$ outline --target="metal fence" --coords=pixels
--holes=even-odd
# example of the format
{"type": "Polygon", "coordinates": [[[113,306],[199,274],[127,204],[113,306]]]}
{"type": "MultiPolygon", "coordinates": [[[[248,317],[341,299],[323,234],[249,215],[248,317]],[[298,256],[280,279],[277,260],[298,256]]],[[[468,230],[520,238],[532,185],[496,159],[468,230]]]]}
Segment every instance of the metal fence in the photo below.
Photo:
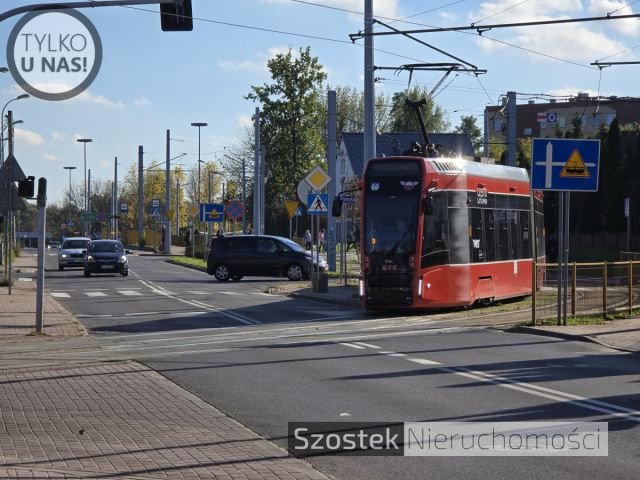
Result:
{"type": "MultiPolygon", "coordinates": [[[[573,263],[569,264],[567,298],[567,316],[589,315],[606,317],[610,314],[625,311],[631,313],[634,308],[640,307],[640,261],[629,260],[619,262],[573,263]]],[[[536,285],[532,299],[532,323],[540,322],[558,318],[558,291],[557,287],[558,271],[558,264],[535,264],[535,275],[533,280],[536,285]]]]}

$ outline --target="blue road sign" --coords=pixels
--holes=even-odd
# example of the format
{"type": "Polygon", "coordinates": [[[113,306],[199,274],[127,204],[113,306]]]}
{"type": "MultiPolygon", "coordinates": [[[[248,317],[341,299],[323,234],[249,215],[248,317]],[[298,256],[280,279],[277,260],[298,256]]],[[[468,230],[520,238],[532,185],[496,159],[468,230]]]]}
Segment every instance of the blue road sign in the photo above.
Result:
{"type": "Polygon", "coordinates": [[[225,209],[223,204],[200,204],[200,221],[211,222],[224,222],[224,213],[225,209]]]}
{"type": "Polygon", "coordinates": [[[126,203],[120,203],[120,212],[123,213],[128,213],[128,204],[126,203]]]}
{"type": "Polygon", "coordinates": [[[302,216],[302,210],[301,206],[298,206],[294,214],[294,217],[297,217],[302,216]]]}
{"type": "Polygon", "coordinates": [[[307,211],[309,215],[327,215],[328,211],[328,194],[312,193],[308,195],[307,211]]]}
{"type": "Polygon", "coordinates": [[[575,191],[595,192],[598,188],[600,149],[600,140],[556,139],[539,138],[533,139],[532,152],[532,190],[575,191]]]}
{"type": "Polygon", "coordinates": [[[159,217],[163,216],[164,212],[164,208],[161,204],[157,206],[151,206],[149,211],[151,216],[154,217],[159,217]]]}

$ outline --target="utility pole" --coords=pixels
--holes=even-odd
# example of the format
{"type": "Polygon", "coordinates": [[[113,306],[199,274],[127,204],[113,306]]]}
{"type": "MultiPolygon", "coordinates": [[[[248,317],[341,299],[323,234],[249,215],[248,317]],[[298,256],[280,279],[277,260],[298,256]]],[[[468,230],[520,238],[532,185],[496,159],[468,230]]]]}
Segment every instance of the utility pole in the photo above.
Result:
{"type": "Polygon", "coordinates": [[[143,146],[140,145],[138,148],[138,245],[142,248],[143,234],[143,199],[144,194],[143,191],[143,177],[144,173],[143,166],[143,146]]]}
{"type": "MultiPolygon", "coordinates": [[[[91,169],[88,169],[88,174],[87,195],[87,212],[90,213],[91,211],[91,169]]],[[[92,222],[87,222],[89,227],[87,231],[87,236],[91,239],[92,222]]]]}
{"type": "Polygon", "coordinates": [[[265,206],[266,202],[265,195],[265,188],[266,166],[266,147],[263,145],[261,145],[260,152],[260,235],[265,234],[265,206]]]}
{"type": "Polygon", "coordinates": [[[256,235],[260,234],[260,200],[261,196],[260,191],[260,117],[260,109],[256,106],[254,118],[254,137],[255,141],[254,148],[254,166],[253,211],[253,231],[256,235]]]}
{"type": "Polygon", "coordinates": [[[114,173],[113,196],[113,224],[113,238],[118,239],[118,203],[118,168],[117,170],[118,163],[118,159],[119,158],[115,157],[114,164],[114,173]]]}
{"type": "Polygon", "coordinates": [[[165,227],[165,231],[164,254],[171,254],[171,219],[167,213],[170,209],[171,196],[170,195],[170,130],[167,128],[166,135],[166,157],[165,176],[166,174],[165,183],[165,219],[164,223],[165,227]]]}
{"type": "Polygon", "coordinates": [[[370,159],[376,157],[375,104],[374,53],[374,39],[371,33],[373,33],[373,0],[365,0],[365,11],[364,23],[365,37],[364,41],[365,45],[364,52],[364,160],[364,165],[370,159]]]}
{"type": "Polygon", "coordinates": [[[506,164],[509,166],[516,166],[516,114],[517,110],[516,105],[516,92],[510,90],[507,94],[507,106],[506,110],[507,116],[506,115],[507,127],[507,159],[506,164]]]}
{"type": "MultiPolygon", "coordinates": [[[[212,172],[213,171],[209,170],[207,171],[208,177],[208,203],[211,204],[212,202],[212,172]]],[[[209,245],[210,237],[212,234],[212,222],[206,222],[208,223],[207,230],[207,240],[206,245],[209,245]]]]}
{"type": "Polygon", "coordinates": [[[46,200],[47,180],[41,177],[38,182],[37,208],[38,214],[38,240],[37,263],[37,282],[36,305],[36,325],[35,329],[37,334],[43,334],[44,294],[45,266],[46,212],[46,200]]]}
{"type": "MultiPolygon", "coordinates": [[[[336,197],[336,185],[337,179],[336,170],[337,130],[337,102],[335,89],[328,92],[328,110],[327,141],[327,152],[328,174],[331,180],[328,186],[328,196],[330,203],[336,197]]],[[[328,218],[327,259],[330,272],[336,270],[336,238],[337,240],[336,218],[329,213],[328,218]]]]}
{"type": "Polygon", "coordinates": [[[247,210],[246,199],[246,160],[243,155],[242,162],[242,201],[244,208],[244,213],[242,219],[242,233],[246,235],[246,214],[247,210]]]}
{"type": "MultiPolygon", "coordinates": [[[[12,293],[12,264],[14,225],[13,222],[13,207],[12,203],[13,197],[13,167],[14,163],[13,158],[9,165],[9,184],[8,193],[9,197],[8,206],[8,217],[5,221],[9,223],[8,236],[6,239],[8,251],[8,258],[7,262],[8,268],[8,292],[10,296],[12,293]]],[[[9,158],[13,157],[14,151],[14,145],[13,138],[14,134],[13,127],[13,115],[11,109],[7,113],[7,124],[8,150],[9,158]]]]}
{"type": "Polygon", "coordinates": [[[175,228],[175,233],[178,238],[180,234],[179,229],[179,216],[180,212],[179,191],[180,184],[179,186],[179,181],[176,177],[176,197],[175,199],[176,203],[176,207],[175,228]]]}

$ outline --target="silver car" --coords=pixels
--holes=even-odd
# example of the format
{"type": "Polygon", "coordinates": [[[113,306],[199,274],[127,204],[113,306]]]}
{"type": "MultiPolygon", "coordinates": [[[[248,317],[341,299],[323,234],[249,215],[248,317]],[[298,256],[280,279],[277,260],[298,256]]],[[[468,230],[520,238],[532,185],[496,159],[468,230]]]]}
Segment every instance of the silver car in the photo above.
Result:
{"type": "Polygon", "coordinates": [[[69,267],[73,266],[82,267],[84,266],[85,254],[88,247],[91,241],[89,238],[83,237],[69,237],[64,240],[58,252],[58,270],[62,271],[65,267],[69,267]]]}

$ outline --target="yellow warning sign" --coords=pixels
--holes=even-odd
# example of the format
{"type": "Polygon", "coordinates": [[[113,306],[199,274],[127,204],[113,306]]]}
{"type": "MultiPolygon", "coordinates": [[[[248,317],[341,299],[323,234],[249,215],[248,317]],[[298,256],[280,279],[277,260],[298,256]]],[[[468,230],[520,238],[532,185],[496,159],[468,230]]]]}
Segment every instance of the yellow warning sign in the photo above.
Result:
{"type": "Polygon", "coordinates": [[[210,218],[215,219],[219,218],[220,214],[215,208],[211,210],[208,215],[209,217],[210,218]]]}
{"type": "Polygon", "coordinates": [[[560,173],[560,177],[579,178],[589,178],[590,174],[580,154],[577,149],[574,149],[569,159],[565,165],[560,173]]]}
{"type": "Polygon", "coordinates": [[[284,203],[287,210],[290,219],[292,219],[298,207],[298,202],[296,201],[288,201],[284,203]]]}

